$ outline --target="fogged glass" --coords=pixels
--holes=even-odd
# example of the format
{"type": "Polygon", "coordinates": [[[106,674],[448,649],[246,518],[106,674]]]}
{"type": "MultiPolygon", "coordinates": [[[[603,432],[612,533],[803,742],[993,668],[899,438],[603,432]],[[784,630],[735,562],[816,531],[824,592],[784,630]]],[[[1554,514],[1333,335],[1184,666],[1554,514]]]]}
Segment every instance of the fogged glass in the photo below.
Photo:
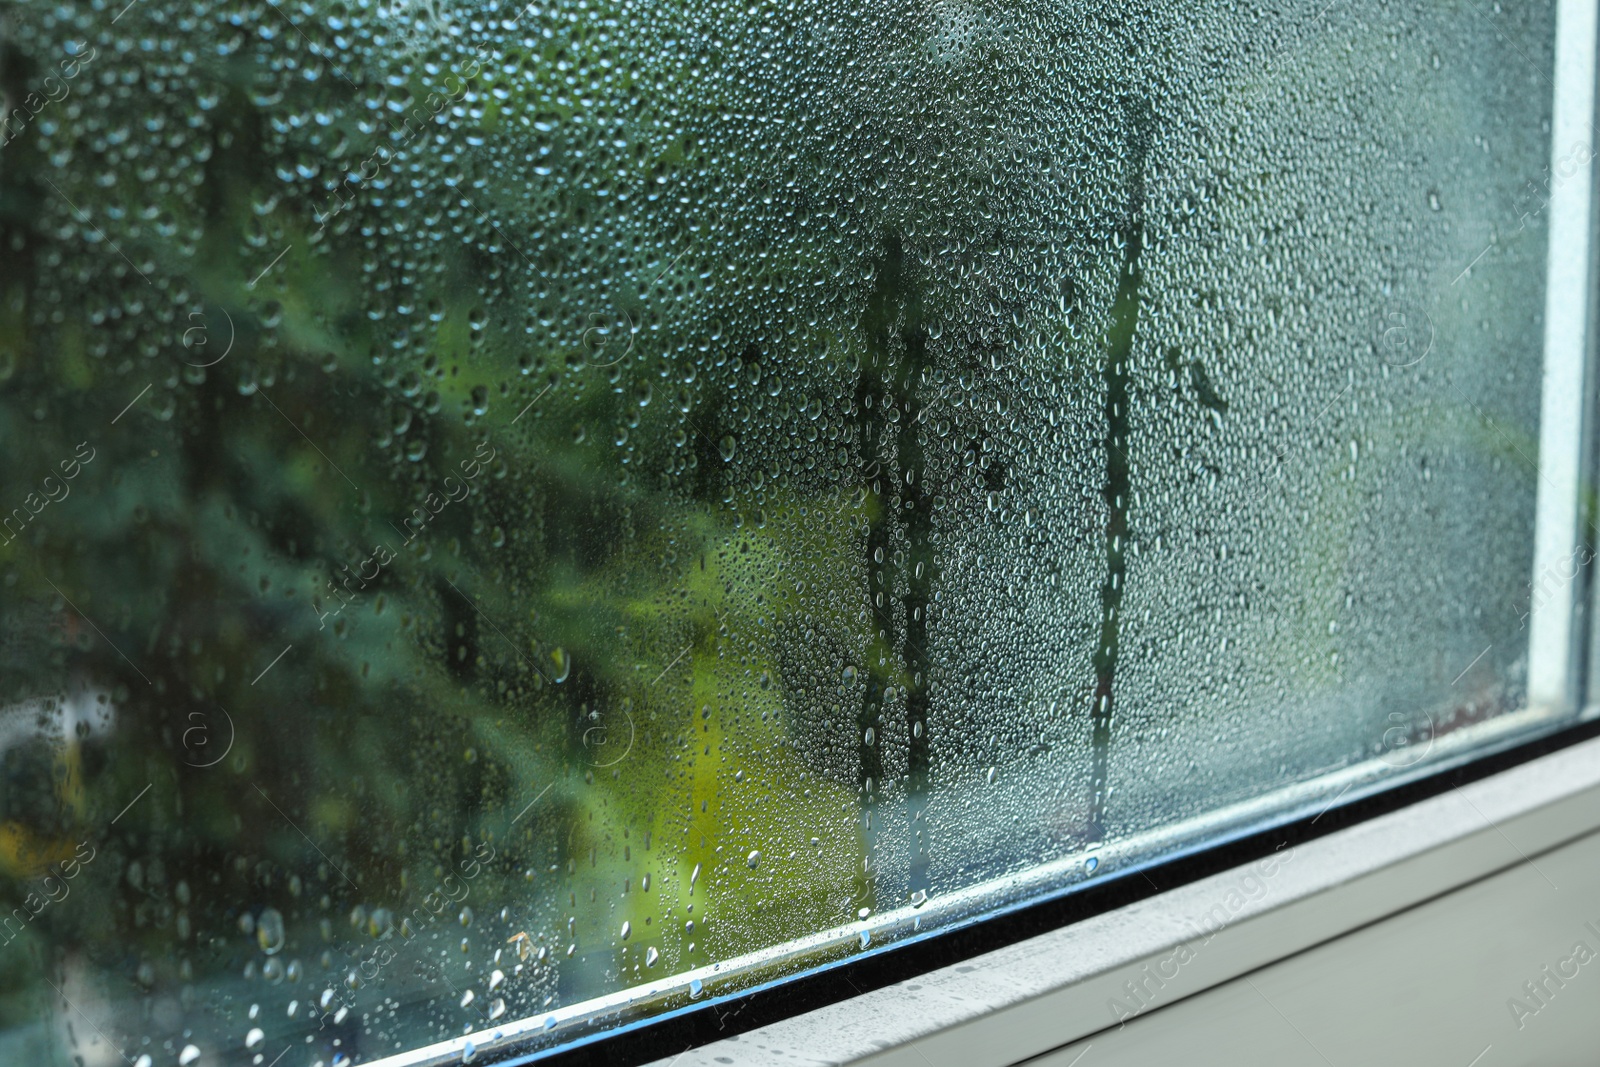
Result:
{"type": "Polygon", "coordinates": [[[0,442],[0,688],[0,1052],[8,1062],[335,1065],[477,1034],[439,1054],[458,1062],[516,1030],[541,1045],[939,929],[1203,840],[1309,783],[1405,772],[1523,707],[1537,457],[1547,200],[1590,146],[1550,144],[1553,4],[1275,2],[1248,16],[1225,4],[484,4],[122,1],[0,8],[0,442]]]}

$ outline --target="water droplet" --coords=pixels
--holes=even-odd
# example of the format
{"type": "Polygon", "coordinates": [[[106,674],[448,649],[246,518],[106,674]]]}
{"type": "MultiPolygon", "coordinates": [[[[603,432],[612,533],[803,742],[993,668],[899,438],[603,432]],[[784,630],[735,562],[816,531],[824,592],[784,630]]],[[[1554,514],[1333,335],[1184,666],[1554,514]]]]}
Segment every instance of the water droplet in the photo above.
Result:
{"type": "Polygon", "coordinates": [[[274,955],[283,949],[286,938],[284,920],[280,912],[272,908],[265,908],[256,921],[256,934],[259,946],[267,955],[274,955]]]}

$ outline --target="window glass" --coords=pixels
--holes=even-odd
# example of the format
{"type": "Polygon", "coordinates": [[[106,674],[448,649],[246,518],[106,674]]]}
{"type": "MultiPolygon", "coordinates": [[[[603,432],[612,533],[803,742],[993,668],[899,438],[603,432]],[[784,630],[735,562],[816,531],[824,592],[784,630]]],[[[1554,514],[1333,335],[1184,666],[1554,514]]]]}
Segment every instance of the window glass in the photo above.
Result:
{"type": "Polygon", "coordinates": [[[1547,712],[1526,709],[1527,615],[1554,606],[1588,554],[1532,581],[1548,200],[1591,148],[1551,144],[1552,3],[932,4],[295,2],[112,2],[0,6],[0,449],[0,1051],[9,1063],[349,1065],[448,1040],[439,1062],[491,1051],[497,1030],[551,1044],[993,913],[1532,728],[1547,712]]]}

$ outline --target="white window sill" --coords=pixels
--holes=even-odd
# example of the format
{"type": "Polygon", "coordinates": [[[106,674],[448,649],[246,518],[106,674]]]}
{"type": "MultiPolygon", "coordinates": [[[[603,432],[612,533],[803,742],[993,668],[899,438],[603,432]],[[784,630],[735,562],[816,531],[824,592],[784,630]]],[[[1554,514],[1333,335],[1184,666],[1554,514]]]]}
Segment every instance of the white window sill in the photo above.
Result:
{"type": "MultiPolygon", "coordinates": [[[[673,1051],[655,1062],[676,1067],[798,1067],[807,1064],[870,1063],[890,1067],[998,1067],[1065,1048],[1118,1026],[1117,1010],[1140,1009],[1127,983],[1143,988],[1142,1011],[1131,1021],[1127,1033],[1169,1006],[1530,860],[1600,829],[1600,737],[1562,749],[1481,780],[1282,851],[1276,862],[1263,859],[979,957],[688,1052],[673,1051]]],[[[1504,990],[1481,991],[1482,1011],[1506,1013],[1502,1001],[1519,987],[1509,975],[1504,990]]],[[[1320,1062],[1308,1047],[1304,1062],[1320,1062]]]]}

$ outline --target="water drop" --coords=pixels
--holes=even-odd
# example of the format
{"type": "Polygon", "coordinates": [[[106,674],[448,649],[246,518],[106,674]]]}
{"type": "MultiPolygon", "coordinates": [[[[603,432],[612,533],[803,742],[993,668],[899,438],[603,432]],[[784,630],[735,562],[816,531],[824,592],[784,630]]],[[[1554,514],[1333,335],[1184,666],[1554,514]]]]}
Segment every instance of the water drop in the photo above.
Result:
{"type": "Polygon", "coordinates": [[[286,936],[284,920],[280,912],[272,908],[265,908],[256,921],[256,934],[259,946],[267,955],[273,955],[279,952],[284,946],[286,936]]]}

